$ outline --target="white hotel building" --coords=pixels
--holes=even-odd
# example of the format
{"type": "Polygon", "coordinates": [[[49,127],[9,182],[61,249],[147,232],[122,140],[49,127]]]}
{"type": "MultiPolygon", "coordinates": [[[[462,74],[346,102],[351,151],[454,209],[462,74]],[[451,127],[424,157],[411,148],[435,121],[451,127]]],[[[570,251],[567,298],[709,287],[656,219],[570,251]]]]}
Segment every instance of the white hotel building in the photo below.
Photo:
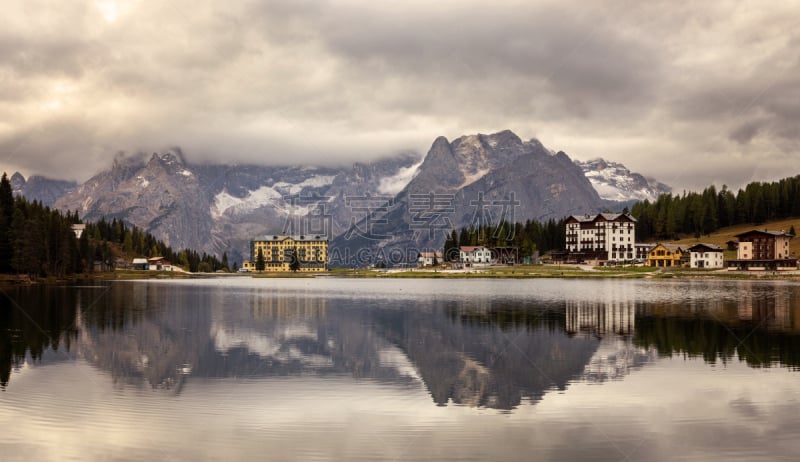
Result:
{"type": "Polygon", "coordinates": [[[583,260],[612,261],[623,261],[635,259],[635,226],[636,220],[629,214],[601,213],[596,215],[572,215],[566,221],[566,250],[570,255],[570,259],[583,260]]]}

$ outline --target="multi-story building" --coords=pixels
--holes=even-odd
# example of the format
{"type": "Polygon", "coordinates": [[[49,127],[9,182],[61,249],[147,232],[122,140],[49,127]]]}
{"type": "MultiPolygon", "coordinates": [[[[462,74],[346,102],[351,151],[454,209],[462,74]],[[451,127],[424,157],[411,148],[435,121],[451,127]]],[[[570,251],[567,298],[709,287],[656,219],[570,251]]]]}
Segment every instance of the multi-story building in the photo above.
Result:
{"type": "Polygon", "coordinates": [[[572,215],[566,221],[566,248],[570,259],[578,261],[590,260],[605,261],[620,261],[632,260],[636,257],[634,248],[635,244],[635,226],[636,220],[630,214],[616,213],[601,213],[596,215],[572,215]]]}
{"type": "Polygon", "coordinates": [[[752,230],[736,235],[738,239],[737,259],[729,262],[729,269],[759,269],[763,270],[794,269],[797,264],[797,259],[791,256],[789,242],[794,236],[783,231],[772,231],[766,230],[752,230]]]}
{"type": "Polygon", "coordinates": [[[756,230],[752,230],[747,232],[736,235],[739,240],[739,244],[737,254],[737,259],[763,260],[784,259],[790,258],[789,251],[789,242],[794,236],[783,231],[756,230]]]}
{"type": "Polygon", "coordinates": [[[242,266],[243,270],[256,271],[260,251],[264,261],[264,271],[277,272],[285,272],[292,271],[292,261],[296,259],[298,263],[297,271],[304,272],[318,272],[327,271],[328,241],[324,236],[316,235],[264,235],[256,238],[250,242],[250,261],[243,262],[242,266]]]}

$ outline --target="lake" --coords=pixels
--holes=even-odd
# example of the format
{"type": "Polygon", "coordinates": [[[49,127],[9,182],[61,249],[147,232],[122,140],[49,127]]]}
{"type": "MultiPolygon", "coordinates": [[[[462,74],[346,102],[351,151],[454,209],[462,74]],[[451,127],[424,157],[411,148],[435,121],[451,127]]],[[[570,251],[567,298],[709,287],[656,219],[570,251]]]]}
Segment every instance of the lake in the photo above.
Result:
{"type": "Polygon", "coordinates": [[[489,279],[256,279],[239,277],[198,280],[84,282],[79,285],[5,289],[0,296],[0,450],[2,461],[99,460],[621,460],[795,460],[800,451],[800,283],[773,281],[489,279]]]}

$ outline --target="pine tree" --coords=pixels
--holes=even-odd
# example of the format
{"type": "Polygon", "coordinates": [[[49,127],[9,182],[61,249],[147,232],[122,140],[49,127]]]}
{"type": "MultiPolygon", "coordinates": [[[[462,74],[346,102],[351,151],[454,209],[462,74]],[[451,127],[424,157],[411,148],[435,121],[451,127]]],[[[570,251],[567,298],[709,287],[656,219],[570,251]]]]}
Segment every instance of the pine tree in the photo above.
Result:
{"type": "Polygon", "coordinates": [[[291,271],[295,272],[300,269],[300,262],[298,257],[296,248],[292,247],[287,251],[287,255],[290,263],[289,267],[291,271]]]}
{"type": "Polygon", "coordinates": [[[9,273],[13,270],[12,266],[13,250],[12,222],[14,213],[14,201],[12,189],[6,173],[4,173],[0,179],[0,273],[9,273]]]}
{"type": "Polygon", "coordinates": [[[264,271],[265,269],[265,261],[262,248],[259,248],[258,250],[256,259],[255,264],[255,270],[258,271],[264,271]]]}

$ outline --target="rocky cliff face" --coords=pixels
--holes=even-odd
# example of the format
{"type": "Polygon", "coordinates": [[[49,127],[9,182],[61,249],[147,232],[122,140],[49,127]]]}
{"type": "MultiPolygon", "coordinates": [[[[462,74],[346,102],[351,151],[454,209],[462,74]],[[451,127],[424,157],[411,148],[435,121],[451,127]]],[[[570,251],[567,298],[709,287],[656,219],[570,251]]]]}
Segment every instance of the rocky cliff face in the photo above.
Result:
{"type": "Polygon", "coordinates": [[[16,172],[11,176],[10,181],[14,195],[18,195],[23,196],[30,200],[36,200],[40,201],[47,206],[52,206],[57,200],[78,187],[76,182],[52,179],[36,175],[32,176],[26,180],[20,173],[16,172]]]}
{"type": "Polygon", "coordinates": [[[55,206],[62,209],[77,210],[83,219],[93,221],[104,217],[108,219],[117,218],[138,226],[160,238],[167,244],[176,248],[189,247],[209,251],[209,247],[203,244],[208,242],[213,222],[208,212],[210,205],[199,177],[185,166],[179,151],[155,154],[146,163],[136,160],[116,161],[111,170],[96,175],[77,189],[57,201],[55,206]]]}
{"type": "Polygon", "coordinates": [[[350,199],[362,196],[391,195],[404,186],[416,170],[420,160],[414,155],[406,154],[369,163],[358,163],[349,168],[279,167],[244,165],[193,165],[185,162],[179,150],[153,155],[148,161],[139,158],[119,159],[110,170],[99,173],[57,201],[56,206],[61,209],[78,210],[82,219],[91,220],[118,218],[142,228],[177,248],[187,247],[219,255],[226,251],[233,261],[248,259],[249,242],[253,236],[269,233],[309,233],[308,226],[316,227],[312,232],[334,236],[347,228],[354,214],[350,199]]]}
{"type": "Polygon", "coordinates": [[[208,186],[206,192],[210,206],[209,212],[213,221],[211,246],[218,254],[225,250],[235,259],[248,259],[249,241],[255,236],[267,233],[320,234],[332,237],[345,231],[353,216],[352,198],[387,194],[413,170],[418,162],[417,156],[403,155],[397,157],[379,160],[371,163],[357,163],[348,168],[229,166],[206,166],[198,168],[198,174],[208,186]]]}
{"type": "Polygon", "coordinates": [[[353,227],[358,230],[338,236],[332,244],[339,251],[330,253],[333,259],[341,259],[344,265],[364,263],[353,259],[358,255],[398,262],[401,254],[411,260],[415,250],[440,248],[448,231],[466,226],[493,223],[503,220],[511,222],[557,218],[572,214],[594,212],[601,210],[604,203],[583,173],[563,152],[553,153],[544,148],[537,140],[523,141],[509,130],[490,135],[465,135],[451,142],[442,137],[435,141],[416,175],[385,210],[380,210],[365,217],[353,227]]]}

